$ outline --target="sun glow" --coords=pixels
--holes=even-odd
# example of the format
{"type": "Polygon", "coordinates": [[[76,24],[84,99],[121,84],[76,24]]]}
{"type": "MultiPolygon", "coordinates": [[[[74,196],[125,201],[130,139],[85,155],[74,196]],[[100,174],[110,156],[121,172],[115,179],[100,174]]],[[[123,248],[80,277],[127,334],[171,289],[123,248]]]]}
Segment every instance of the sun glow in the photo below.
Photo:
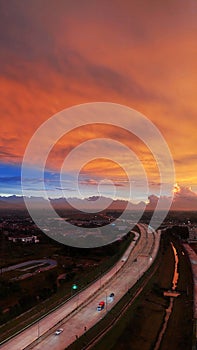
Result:
{"type": "Polygon", "coordinates": [[[179,193],[180,191],[180,186],[177,184],[174,185],[173,193],[176,194],[174,193],[179,193]]]}

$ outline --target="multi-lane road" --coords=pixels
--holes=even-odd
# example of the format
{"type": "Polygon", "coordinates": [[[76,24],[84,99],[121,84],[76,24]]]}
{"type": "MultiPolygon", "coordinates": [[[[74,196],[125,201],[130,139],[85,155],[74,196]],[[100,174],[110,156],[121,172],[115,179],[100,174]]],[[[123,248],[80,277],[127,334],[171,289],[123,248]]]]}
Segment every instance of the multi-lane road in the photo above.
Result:
{"type": "Polygon", "coordinates": [[[135,239],[124,254],[122,258],[100,279],[93,283],[87,288],[68,301],[63,305],[23,331],[3,344],[0,349],[5,350],[15,349],[20,350],[27,349],[46,350],[50,349],[57,350],[62,350],[72,343],[76,338],[81,336],[87,330],[94,326],[123,296],[136,282],[154,261],[158,251],[160,239],[160,234],[148,229],[146,225],[139,224],[140,232],[140,236],[137,232],[135,239]],[[101,311],[97,311],[97,306],[100,301],[105,301],[105,308],[101,311]],[[59,335],[55,335],[56,328],[62,328],[63,332],[59,335]],[[109,298],[110,293],[114,293],[114,298],[109,298]]]}

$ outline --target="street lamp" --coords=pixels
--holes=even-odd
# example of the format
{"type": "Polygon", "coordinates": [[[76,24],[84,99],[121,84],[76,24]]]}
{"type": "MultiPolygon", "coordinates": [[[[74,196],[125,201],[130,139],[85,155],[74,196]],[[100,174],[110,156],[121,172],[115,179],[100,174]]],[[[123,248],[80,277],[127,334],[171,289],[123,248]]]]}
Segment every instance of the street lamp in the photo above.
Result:
{"type": "Polygon", "coordinates": [[[99,287],[101,290],[102,282],[102,270],[100,269],[99,283],[99,287]]]}
{"type": "MultiPolygon", "coordinates": [[[[76,291],[78,288],[78,286],[75,282],[72,286],[71,291],[71,297],[72,295],[72,291],[76,291]]],[[[79,293],[77,293],[77,302],[76,303],[78,309],[79,301],[79,293]]]]}
{"type": "Polygon", "coordinates": [[[107,307],[107,290],[104,289],[106,302],[106,314],[108,310],[107,307]]]}

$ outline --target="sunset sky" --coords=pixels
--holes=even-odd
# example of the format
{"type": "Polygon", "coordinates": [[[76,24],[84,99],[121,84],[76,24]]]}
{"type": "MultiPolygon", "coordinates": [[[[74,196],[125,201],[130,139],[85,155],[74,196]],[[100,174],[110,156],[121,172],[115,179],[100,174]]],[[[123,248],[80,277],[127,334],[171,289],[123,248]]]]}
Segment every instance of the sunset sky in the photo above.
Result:
{"type": "MultiPolygon", "coordinates": [[[[0,195],[21,195],[21,164],[28,142],[39,126],[53,115],[64,109],[75,105],[92,102],[110,102],[125,105],[138,111],[151,120],[160,131],[168,145],[174,161],[177,185],[175,195],[197,199],[197,134],[196,130],[197,118],[197,2],[193,0],[122,0],[75,0],[71,1],[55,0],[0,0],[0,112],[1,124],[0,147],[0,195]]],[[[59,174],[64,157],[77,145],[90,139],[108,137],[123,143],[137,154],[147,174],[150,188],[149,194],[158,195],[160,184],[158,168],[153,156],[141,140],[123,130],[117,130],[115,126],[93,125],[72,131],[55,145],[46,163],[45,176],[50,196],[57,197],[61,195],[59,191],[59,174]]],[[[110,195],[110,186],[104,183],[109,180],[114,181],[117,191],[117,197],[126,198],[128,180],[123,170],[115,162],[104,159],[98,159],[85,165],[81,171],[80,185],[85,195],[96,195],[98,182],[102,180],[106,189],[106,196],[110,195]]],[[[67,196],[75,196],[72,184],[72,171],[77,165],[73,162],[64,174],[64,178],[67,196]]],[[[34,164],[32,159],[31,169],[34,182],[27,181],[27,187],[32,188],[39,194],[39,179],[35,180],[38,164],[34,164]]],[[[140,191],[136,190],[136,200],[147,200],[140,191]]],[[[121,152],[117,151],[121,160],[121,152]]]]}

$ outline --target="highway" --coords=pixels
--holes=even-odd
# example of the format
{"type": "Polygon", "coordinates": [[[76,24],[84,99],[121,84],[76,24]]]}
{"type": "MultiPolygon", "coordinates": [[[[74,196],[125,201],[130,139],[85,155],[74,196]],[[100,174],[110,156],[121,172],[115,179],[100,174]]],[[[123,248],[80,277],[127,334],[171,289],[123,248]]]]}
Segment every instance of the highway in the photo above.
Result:
{"type": "Polygon", "coordinates": [[[57,350],[63,350],[77,338],[84,334],[85,328],[89,329],[97,323],[122,297],[136,282],[152,263],[157,255],[160,239],[160,233],[155,233],[153,230],[147,234],[147,225],[138,224],[140,231],[140,235],[136,233],[136,241],[132,243],[117,264],[100,279],[95,282],[86,289],[68,301],[63,305],[43,318],[38,322],[20,333],[1,346],[0,349],[4,350],[15,349],[19,350],[26,349],[46,350],[50,349],[57,350]],[[101,300],[105,301],[106,307],[101,311],[97,311],[97,305],[101,300]],[[57,328],[63,328],[63,332],[57,336],[54,333],[57,328]],[[109,296],[113,291],[115,298],[110,300],[109,296]]]}

